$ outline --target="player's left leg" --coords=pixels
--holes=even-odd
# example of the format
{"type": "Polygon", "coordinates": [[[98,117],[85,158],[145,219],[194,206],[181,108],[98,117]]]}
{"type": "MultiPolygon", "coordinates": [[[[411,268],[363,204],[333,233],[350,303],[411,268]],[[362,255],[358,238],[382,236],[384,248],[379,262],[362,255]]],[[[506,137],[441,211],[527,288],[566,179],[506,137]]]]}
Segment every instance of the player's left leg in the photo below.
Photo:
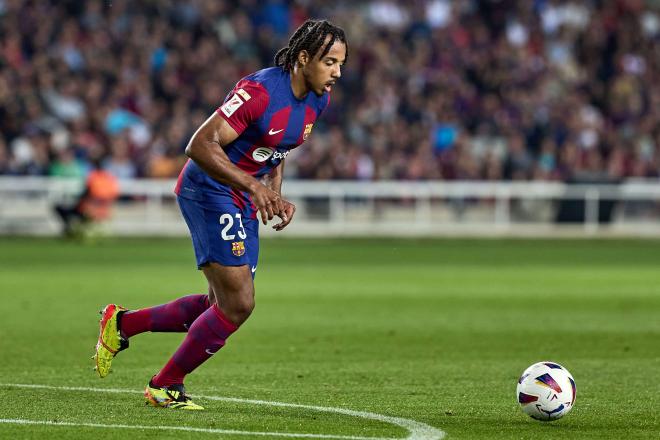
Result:
{"type": "Polygon", "coordinates": [[[252,218],[245,219],[240,210],[232,204],[208,207],[183,199],[179,199],[182,212],[191,231],[198,267],[202,269],[215,295],[215,303],[194,321],[181,345],[160,372],[152,378],[145,390],[145,397],[148,403],[160,407],[173,408],[175,404],[187,405],[191,403],[189,399],[178,403],[168,395],[169,390],[183,389],[184,378],[225,345],[226,341],[250,315],[254,307],[253,266],[256,271],[258,251],[258,221],[252,218]]]}
{"type": "Polygon", "coordinates": [[[181,345],[160,372],[152,378],[145,390],[145,397],[148,403],[158,407],[177,408],[193,404],[185,395],[185,391],[182,391],[183,401],[172,400],[168,395],[168,390],[184,390],[183,385],[185,377],[207,360],[225,345],[226,341],[250,315],[254,307],[254,290],[250,265],[234,266],[224,266],[217,263],[209,263],[204,268],[204,273],[218,295],[216,303],[203,313],[194,321],[181,345]]]}
{"type": "Polygon", "coordinates": [[[185,376],[190,373],[214,354],[225,345],[226,341],[250,315],[254,307],[254,288],[249,265],[237,266],[226,266],[216,263],[208,263],[203,269],[208,281],[219,294],[216,298],[216,303],[198,317],[190,328],[183,342],[165,366],[151,381],[156,385],[162,387],[183,383],[185,376]]]}

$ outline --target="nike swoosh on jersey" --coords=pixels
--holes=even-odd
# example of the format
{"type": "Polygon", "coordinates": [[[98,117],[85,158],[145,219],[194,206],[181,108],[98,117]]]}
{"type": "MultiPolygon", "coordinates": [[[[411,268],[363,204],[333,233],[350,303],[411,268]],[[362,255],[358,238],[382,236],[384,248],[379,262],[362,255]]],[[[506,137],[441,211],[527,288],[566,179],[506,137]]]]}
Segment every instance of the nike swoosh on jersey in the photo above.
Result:
{"type": "Polygon", "coordinates": [[[212,355],[216,353],[217,351],[218,350],[214,351],[210,351],[209,349],[205,349],[205,351],[207,354],[212,355]]]}
{"type": "Polygon", "coordinates": [[[282,129],[275,131],[271,128],[268,133],[270,135],[274,135],[278,133],[283,131],[285,129],[282,129]]]}
{"type": "Polygon", "coordinates": [[[256,266],[255,266],[251,268],[251,272],[254,273],[256,272],[257,268],[256,266]]]}

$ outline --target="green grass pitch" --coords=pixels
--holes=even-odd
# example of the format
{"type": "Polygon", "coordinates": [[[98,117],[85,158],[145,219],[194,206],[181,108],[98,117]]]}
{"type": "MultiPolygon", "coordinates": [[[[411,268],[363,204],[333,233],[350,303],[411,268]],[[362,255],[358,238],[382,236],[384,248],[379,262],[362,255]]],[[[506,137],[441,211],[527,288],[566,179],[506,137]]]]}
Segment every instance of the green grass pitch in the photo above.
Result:
{"type": "MultiPolygon", "coordinates": [[[[444,431],[449,439],[660,439],[660,241],[647,240],[443,240],[346,239],[338,240],[271,239],[263,241],[257,279],[257,308],[248,322],[229,341],[225,348],[186,379],[191,395],[232,397],[342,408],[414,420],[444,431]],[[536,422],[521,413],[514,396],[517,377],[529,364],[548,359],[565,365],[575,377],[578,390],[576,406],[564,419],[551,423],[536,422]]],[[[144,239],[104,240],[90,246],[49,239],[0,239],[0,420],[0,438],[205,439],[283,438],[271,436],[148,429],[157,426],[338,436],[405,438],[410,432],[390,423],[311,409],[250,404],[246,402],[198,399],[208,410],[194,414],[145,407],[139,392],[179,344],[182,334],[143,334],[132,339],[130,349],[115,358],[113,374],[101,381],[92,370],[99,308],[111,301],[133,308],[162,303],[184,294],[204,292],[203,275],[195,269],[191,245],[184,239],[144,239]],[[131,390],[135,393],[19,387],[15,384],[131,390]],[[9,418],[61,424],[52,426],[6,423],[9,418]],[[143,426],[133,430],[119,425],[143,426]]]]}

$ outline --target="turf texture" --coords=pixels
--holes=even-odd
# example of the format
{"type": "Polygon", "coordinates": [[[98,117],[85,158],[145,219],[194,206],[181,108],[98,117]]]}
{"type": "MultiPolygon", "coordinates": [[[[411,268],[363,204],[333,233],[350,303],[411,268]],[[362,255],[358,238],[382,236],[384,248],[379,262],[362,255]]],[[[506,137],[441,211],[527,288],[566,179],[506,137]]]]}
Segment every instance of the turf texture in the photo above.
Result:
{"type": "MultiPolygon", "coordinates": [[[[257,306],[253,315],[220,352],[187,378],[186,386],[193,396],[220,396],[349,409],[414,420],[444,431],[447,439],[660,439],[660,240],[404,240],[380,239],[263,239],[256,282],[257,306]],[[546,359],[564,364],[575,377],[578,391],[575,409],[564,418],[552,423],[539,423],[522,414],[515,399],[516,379],[529,364],[546,359]]],[[[0,418],[60,425],[0,423],[0,438],[209,439],[283,438],[266,433],[292,433],[337,436],[405,438],[411,433],[398,425],[337,413],[226,400],[196,399],[208,409],[194,414],[146,407],[139,392],[181,342],[182,334],[143,334],[131,339],[131,348],[114,359],[114,373],[101,381],[91,369],[100,308],[111,301],[132,308],[163,303],[182,295],[206,291],[203,275],[195,269],[191,245],[187,239],[108,239],[89,244],[46,239],[2,238],[0,244],[0,418]],[[243,434],[188,431],[192,428],[239,431],[243,434]],[[85,389],[25,388],[16,383],[85,389]]]]}

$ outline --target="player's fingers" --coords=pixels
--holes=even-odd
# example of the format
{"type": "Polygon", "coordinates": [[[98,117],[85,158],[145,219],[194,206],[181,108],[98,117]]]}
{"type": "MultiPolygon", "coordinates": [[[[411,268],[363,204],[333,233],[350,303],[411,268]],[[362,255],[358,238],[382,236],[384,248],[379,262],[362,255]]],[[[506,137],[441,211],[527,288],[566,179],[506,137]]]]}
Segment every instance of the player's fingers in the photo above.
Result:
{"type": "Polygon", "coordinates": [[[268,216],[268,220],[272,220],[274,216],[274,212],[272,204],[268,203],[266,206],[266,211],[268,216]]]}
{"type": "Polygon", "coordinates": [[[280,231],[284,229],[287,226],[288,222],[283,221],[274,226],[276,231],[280,231]]]}
{"type": "Polygon", "coordinates": [[[296,206],[284,199],[278,199],[281,203],[281,211],[275,213],[282,221],[272,227],[277,231],[280,231],[286,227],[291,221],[296,209],[296,206]]]}
{"type": "Polygon", "coordinates": [[[289,223],[291,221],[296,211],[296,206],[291,203],[287,203],[286,208],[286,212],[289,223]]]}
{"type": "Polygon", "coordinates": [[[278,231],[283,229],[291,222],[292,218],[285,213],[286,214],[282,214],[281,219],[282,217],[282,222],[281,222],[277,225],[276,225],[278,231]]]}
{"type": "Polygon", "coordinates": [[[279,196],[275,196],[272,201],[272,205],[273,211],[275,215],[279,215],[280,213],[284,212],[284,205],[282,200],[279,196]]]}
{"type": "Polygon", "coordinates": [[[288,210],[284,212],[282,216],[283,223],[286,225],[290,223],[292,217],[292,213],[288,210]]]}
{"type": "Polygon", "coordinates": [[[267,215],[268,215],[265,207],[263,206],[259,208],[259,210],[262,221],[263,224],[266,225],[268,220],[267,215]]]}

